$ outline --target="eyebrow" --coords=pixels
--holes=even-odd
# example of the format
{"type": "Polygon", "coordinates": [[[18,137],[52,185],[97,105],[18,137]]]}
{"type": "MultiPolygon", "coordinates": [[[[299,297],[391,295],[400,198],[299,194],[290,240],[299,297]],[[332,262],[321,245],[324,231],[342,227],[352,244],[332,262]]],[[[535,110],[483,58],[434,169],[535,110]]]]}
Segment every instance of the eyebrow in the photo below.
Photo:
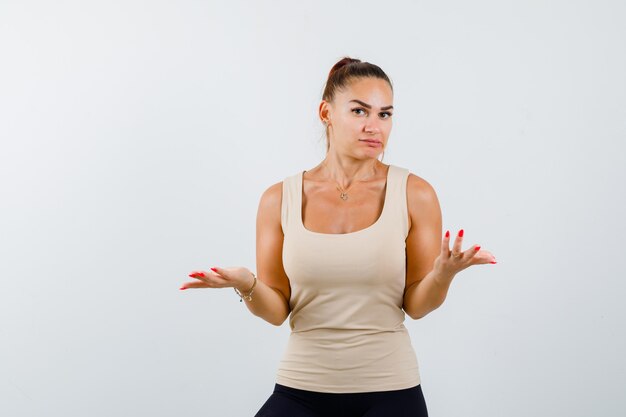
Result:
{"type": "MultiPolygon", "coordinates": [[[[355,99],[349,101],[358,103],[367,108],[371,110],[372,106],[362,101],[355,99]]],[[[387,106],[381,107],[381,110],[393,109],[393,107],[394,106],[391,105],[387,106]]]]}

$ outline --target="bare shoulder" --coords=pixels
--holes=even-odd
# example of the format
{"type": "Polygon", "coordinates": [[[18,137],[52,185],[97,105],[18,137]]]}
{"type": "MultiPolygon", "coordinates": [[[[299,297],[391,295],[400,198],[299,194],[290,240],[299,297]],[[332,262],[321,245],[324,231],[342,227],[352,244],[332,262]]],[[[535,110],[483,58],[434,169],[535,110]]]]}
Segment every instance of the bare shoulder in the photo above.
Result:
{"type": "Polygon", "coordinates": [[[282,201],[282,193],[283,181],[281,181],[271,185],[262,193],[261,200],[265,205],[273,206],[280,205],[282,201]]]}
{"type": "Polygon", "coordinates": [[[407,195],[414,198],[420,199],[424,199],[428,200],[434,198],[436,198],[436,194],[434,188],[428,181],[421,177],[413,173],[409,173],[407,181],[407,195]]]}
{"type": "Polygon", "coordinates": [[[438,198],[435,189],[428,181],[421,177],[410,172],[407,181],[407,204],[408,206],[410,225],[415,221],[426,220],[433,217],[440,216],[440,208],[438,198]]]}

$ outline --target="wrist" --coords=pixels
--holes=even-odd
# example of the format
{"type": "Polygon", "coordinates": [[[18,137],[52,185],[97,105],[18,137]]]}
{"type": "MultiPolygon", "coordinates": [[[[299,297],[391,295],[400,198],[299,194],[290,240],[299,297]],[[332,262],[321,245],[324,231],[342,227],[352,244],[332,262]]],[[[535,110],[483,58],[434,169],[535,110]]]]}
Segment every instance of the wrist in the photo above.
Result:
{"type": "Polygon", "coordinates": [[[252,295],[254,291],[257,281],[257,279],[254,273],[250,272],[253,281],[251,286],[247,289],[240,290],[236,285],[234,288],[234,290],[240,298],[241,303],[244,299],[248,301],[252,301],[252,295]]]}
{"type": "Polygon", "coordinates": [[[441,286],[448,287],[456,274],[446,273],[445,273],[441,271],[433,271],[433,277],[432,275],[433,280],[436,284],[441,286]]]}
{"type": "Polygon", "coordinates": [[[250,291],[252,286],[254,285],[255,277],[253,273],[249,271],[248,279],[245,281],[235,286],[235,288],[239,291],[243,293],[246,293],[250,291]]]}

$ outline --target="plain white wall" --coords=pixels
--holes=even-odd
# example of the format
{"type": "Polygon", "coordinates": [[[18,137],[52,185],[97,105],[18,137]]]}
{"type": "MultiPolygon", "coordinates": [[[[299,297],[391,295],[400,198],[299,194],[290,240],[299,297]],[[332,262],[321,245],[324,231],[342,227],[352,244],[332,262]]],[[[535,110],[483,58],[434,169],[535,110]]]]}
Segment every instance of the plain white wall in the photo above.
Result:
{"type": "Polygon", "coordinates": [[[384,162],[406,167],[435,186],[442,206],[444,230],[466,229],[464,250],[476,242],[495,254],[499,264],[473,267],[457,275],[443,306],[419,321],[406,320],[421,368],[422,386],[431,416],[624,416],[626,364],[624,254],[626,99],[626,4],[620,1],[336,1],[295,2],[221,1],[0,1],[0,342],[0,414],[4,416],[252,416],[271,394],[275,373],[289,333],[288,322],[277,328],[250,314],[232,289],[178,291],[190,271],[215,265],[255,267],[255,218],[259,197],[267,187],[300,170],[314,167],[324,156],[323,130],[316,113],[327,71],[345,54],[382,66],[395,84],[394,124],[384,162]]]}

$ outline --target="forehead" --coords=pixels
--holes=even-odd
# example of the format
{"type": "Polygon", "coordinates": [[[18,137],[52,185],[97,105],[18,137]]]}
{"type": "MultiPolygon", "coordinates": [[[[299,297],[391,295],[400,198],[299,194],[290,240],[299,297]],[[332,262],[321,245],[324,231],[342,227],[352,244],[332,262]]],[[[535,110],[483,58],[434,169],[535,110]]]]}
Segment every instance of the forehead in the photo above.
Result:
{"type": "Polygon", "coordinates": [[[388,82],[382,79],[373,77],[362,77],[354,80],[347,84],[344,89],[338,91],[337,98],[340,101],[345,102],[356,99],[379,106],[384,106],[392,104],[393,92],[388,82]]]}

